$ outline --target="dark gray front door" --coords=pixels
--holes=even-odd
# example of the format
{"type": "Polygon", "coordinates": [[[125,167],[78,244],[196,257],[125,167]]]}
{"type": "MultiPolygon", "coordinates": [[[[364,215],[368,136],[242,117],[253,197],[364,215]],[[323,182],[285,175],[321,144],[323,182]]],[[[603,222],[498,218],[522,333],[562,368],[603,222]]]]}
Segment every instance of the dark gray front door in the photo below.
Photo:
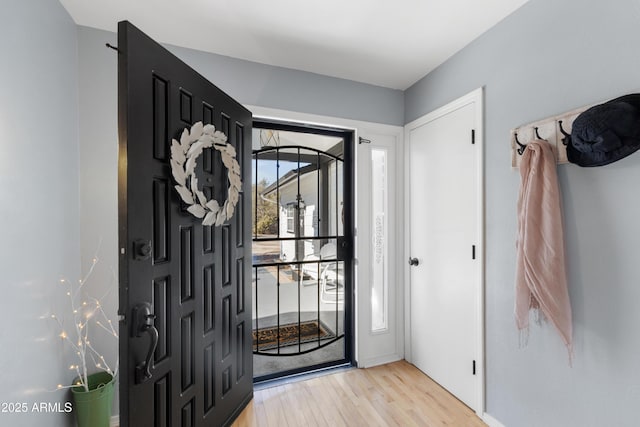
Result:
{"type": "MultiPolygon", "coordinates": [[[[252,397],[251,298],[251,230],[250,226],[251,136],[252,117],[250,112],[128,22],[121,22],[118,27],[119,59],[119,180],[120,314],[124,317],[120,324],[120,421],[122,427],[165,426],[216,426],[230,424],[252,397]],[[181,131],[199,121],[213,125],[228,136],[228,141],[236,150],[243,182],[239,200],[233,217],[221,226],[203,226],[202,221],[189,213],[174,187],[170,163],[172,138],[180,139],[181,131]],[[147,375],[145,361],[157,331],[157,343],[147,375]]],[[[196,174],[205,197],[222,202],[227,198],[227,172],[217,150],[206,149],[198,159],[196,174]]]]}

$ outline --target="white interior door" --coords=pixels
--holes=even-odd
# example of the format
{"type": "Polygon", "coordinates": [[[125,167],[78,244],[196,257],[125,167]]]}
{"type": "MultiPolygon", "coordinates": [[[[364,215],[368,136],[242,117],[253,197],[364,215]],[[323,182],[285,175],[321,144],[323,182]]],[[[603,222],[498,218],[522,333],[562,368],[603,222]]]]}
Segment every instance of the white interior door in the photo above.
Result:
{"type": "Polygon", "coordinates": [[[480,242],[481,189],[479,172],[481,151],[475,140],[477,109],[475,101],[442,108],[443,112],[427,116],[432,118],[407,128],[409,168],[409,223],[410,257],[417,259],[418,264],[410,267],[410,328],[411,362],[473,409],[477,411],[480,403],[479,381],[481,329],[479,325],[481,307],[480,242]]]}

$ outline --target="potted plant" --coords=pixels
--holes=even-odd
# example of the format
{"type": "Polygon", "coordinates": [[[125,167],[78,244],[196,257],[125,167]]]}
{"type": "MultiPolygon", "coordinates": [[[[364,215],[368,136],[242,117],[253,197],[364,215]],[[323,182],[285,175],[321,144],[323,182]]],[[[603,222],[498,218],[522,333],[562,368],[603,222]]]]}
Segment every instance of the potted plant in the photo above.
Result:
{"type": "Polygon", "coordinates": [[[93,262],[86,276],[75,285],[64,279],[60,281],[65,288],[66,294],[69,299],[71,314],[70,318],[60,317],[55,314],[51,316],[58,323],[60,330],[59,336],[69,345],[77,357],[76,362],[70,365],[69,369],[76,372],[77,376],[70,386],[58,385],[58,389],[65,389],[70,388],[74,399],[74,411],[79,427],[109,427],[114,393],[114,386],[119,364],[117,358],[112,368],[91,343],[91,337],[95,331],[101,329],[118,341],[118,332],[106,314],[99,299],[86,296],[83,291],[83,287],[91,276],[98,260],[95,256],[93,262]],[[70,319],[74,323],[71,325],[64,321],[70,319]]]}

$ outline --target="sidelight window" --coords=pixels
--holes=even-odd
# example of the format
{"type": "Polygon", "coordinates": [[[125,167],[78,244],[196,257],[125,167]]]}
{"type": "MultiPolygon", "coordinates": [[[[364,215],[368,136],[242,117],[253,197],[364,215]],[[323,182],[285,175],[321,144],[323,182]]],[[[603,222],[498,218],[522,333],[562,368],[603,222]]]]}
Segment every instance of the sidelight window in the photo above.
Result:
{"type": "Polygon", "coordinates": [[[371,149],[372,193],[371,225],[372,246],[373,250],[372,257],[371,292],[371,323],[373,332],[384,330],[388,328],[388,251],[387,237],[388,233],[387,178],[387,149],[371,149]]]}

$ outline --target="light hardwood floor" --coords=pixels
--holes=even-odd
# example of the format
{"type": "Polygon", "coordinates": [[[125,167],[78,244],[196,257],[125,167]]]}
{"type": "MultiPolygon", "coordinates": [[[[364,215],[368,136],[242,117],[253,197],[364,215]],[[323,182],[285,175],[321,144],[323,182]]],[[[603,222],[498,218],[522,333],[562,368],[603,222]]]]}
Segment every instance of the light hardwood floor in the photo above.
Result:
{"type": "Polygon", "coordinates": [[[254,397],[232,426],[237,427],[263,426],[268,427],[340,426],[417,426],[421,427],[440,426],[469,427],[486,425],[466,406],[412,365],[403,360],[389,364],[366,369],[353,369],[255,391],[254,397]]]}

